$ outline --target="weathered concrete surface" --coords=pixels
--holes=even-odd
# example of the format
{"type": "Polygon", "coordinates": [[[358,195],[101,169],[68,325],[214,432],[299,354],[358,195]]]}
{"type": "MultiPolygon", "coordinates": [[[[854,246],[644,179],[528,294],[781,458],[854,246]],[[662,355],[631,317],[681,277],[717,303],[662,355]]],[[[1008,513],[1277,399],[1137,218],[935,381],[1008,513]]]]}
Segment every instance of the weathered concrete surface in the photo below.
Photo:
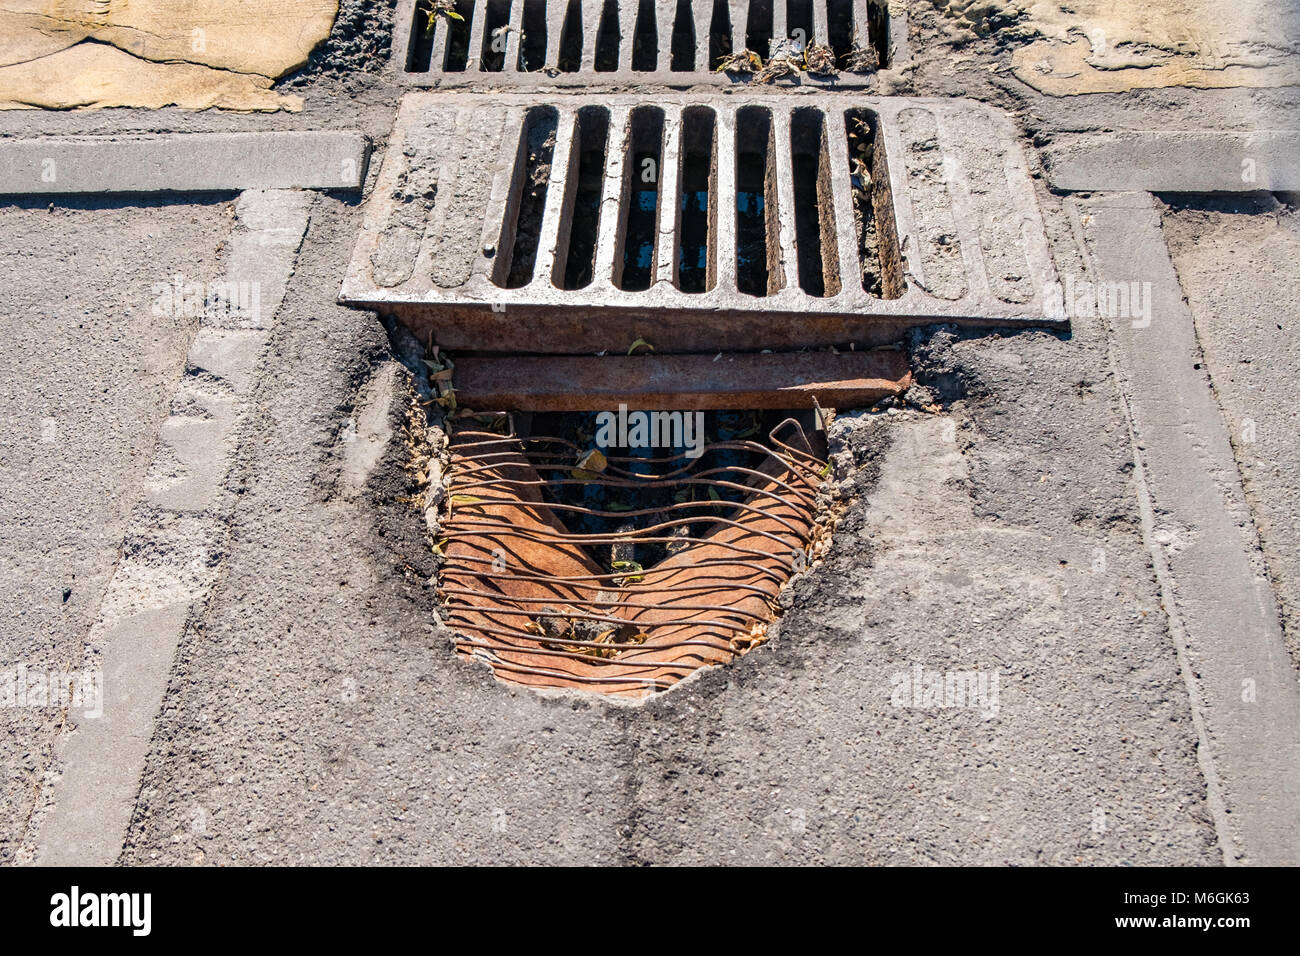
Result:
{"type": "Polygon", "coordinates": [[[1278,204],[1274,199],[1207,199],[1190,197],[1166,211],[1163,221],[1174,263],[1195,323],[1200,352],[1226,423],[1262,546],[1270,581],[1280,601],[1283,624],[1293,663],[1300,668],[1300,508],[1300,452],[1296,445],[1295,388],[1300,376],[1300,284],[1296,280],[1296,264],[1300,259],[1300,228],[1295,207],[1278,204]]]}
{"type": "Polygon", "coordinates": [[[69,139],[46,138],[0,142],[0,195],[27,194],[194,192],[240,191],[247,189],[295,189],[358,190],[364,182],[370,143],[363,135],[353,132],[271,132],[263,133],[187,134],[69,139]]]}
{"type": "Polygon", "coordinates": [[[1041,334],[921,342],[922,400],[954,401],[952,421],[913,412],[868,420],[842,434],[842,466],[858,464],[841,493],[853,500],[825,564],[793,586],[791,608],[770,646],[637,709],[505,689],[477,666],[456,660],[434,609],[431,557],[411,472],[402,392],[390,404],[392,444],[364,483],[352,434],[382,435],[373,420],[388,347],[371,317],[333,306],[329,281],[350,248],[357,212],[328,198],[316,207],[238,460],[243,489],[220,582],[208,613],[181,645],[123,860],[130,862],[1049,862],[1212,863],[1220,858],[1197,763],[1188,699],[1164,625],[1129,483],[1128,439],[1099,328],[1087,322],[1072,340],[1041,334]],[[892,704],[893,678],[920,663],[928,670],[998,672],[997,713],[892,704]]]}
{"type": "Polygon", "coordinates": [[[1229,192],[1300,192],[1300,130],[1261,130],[1253,132],[1195,131],[1130,131],[1063,138],[1043,151],[1049,180],[1055,189],[1076,191],[1229,192]]]}
{"type": "Polygon", "coordinates": [[[1099,196],[1070,202],[1089,253],[1089,279],[1097,283],[1148,283],[1148,313],[1111,315],[1116,364],[1131,413],[1140,497],[1149,499],[1143,518],[1165,605],[1180,653],[1204,747],[1202,754],[1226,859],[1259,864],[1288,864],[1300,858],[1300,689],[1283,641],[1276,602],[1232,452],[1228,428],[1202,363],[1191,313],[1187,309],[1160,230],[1159,211],[1150,195],[1129,193],[1099,196]]]}
{"type": "Polygon", "coordinates": [[[1043,92],[1058,96],[1124,92],[1142,88],[1181,86],[1203,88],[1245,86],[1283,86],[1297,83],[1300,74],[1293,55],[1300,28],[1294,5],[1288,0],[1247,0],[1226,4],[1218,0],[1155,0],[1138,4],[1120,0],[1064,0],[930,0],[957,27],[982,36],[1002,29],[1020,38],[1035,40],[1016,51],[1013,62],[1017,78],[1043,92]]]}
{"type": "Polygon", "coordinates": [[[328,36],[339,8],[338,0],[288,0],[272,5],[250,0],[134,0],[130,3],[65,3],[54,0],[6,0],[0,7],[0,109],[31,108],[61,109],[118,106],[156,108],[173,104],[194,110],[215,107],[242,110],[301,109],[301,99],[270,92],[272,81],[303,65],[314,48],[328,36]]]}
{"type": "MultiPolygon", "coordinates": [[[[236,205],[232,265],[256,253],[272,283],[244,310],[203,315],[146,476],[143,495],[127,526],[124,549],[85,641],[84,666],[103,673],[102,715],[66,723],[55,744],[53,769],[58,781],[45,787],[27,828],[36,862],[43,865],[110,865],[117,860],[136,801],[140,776],[181,637],[201,613],[218,574],[233,495],[225,482],[271,323],[281,301],[307,221],[312,194],[295,191],[245,192],[236,205]]],[[[245,281],[228,272],[228,281],[245,281]]]]}
{"type": "MultiPolygon", "coordinates": [[[[222,201],[170,205],[145,201],[121,203],[93,200],[52,205],[30,202],[0,205],[0,244],[5,248],[6,280],[0,290],[0,516],[6,545],[0,567],[0,671],[26,663],[33,669],[81,667],[84,642],[119,557],[126,525],[198,321],[181,313],[154,315],[152,284],[179,273],[198,283],[214,278],[216,251],[229,230],[230,207],[222,201]]],[[[49,767],[55,735],[64,718],[58,711],[2,707],[0,721],[0,862],[13,862],[49,767]]]]}

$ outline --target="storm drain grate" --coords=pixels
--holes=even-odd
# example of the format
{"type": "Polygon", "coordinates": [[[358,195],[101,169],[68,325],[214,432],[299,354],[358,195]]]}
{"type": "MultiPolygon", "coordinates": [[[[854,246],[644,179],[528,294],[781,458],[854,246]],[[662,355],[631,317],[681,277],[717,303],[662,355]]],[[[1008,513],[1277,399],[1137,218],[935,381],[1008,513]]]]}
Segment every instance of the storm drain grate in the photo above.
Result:
{"type": "Polygon", "coordinates": [[[1049,316],[1042,295],[1054,276],[1032,184],[1006,115],[980,104],[957,100],[790,95],[663,93],[650,102],[628,94],[546,103],[524,93],[409,93],[402,106],[340,300],[393,315],[446,348],[485,351],[570,353],[623,352],[640,336],[663,353],[890,344],[909,326],[945,322],[1012,327],[1065,325],[1049,316]]]}
{"type": "Polygon", "coordinates": [[[778,615],[777,594],[792,574],[805,568],[825,530],[815,519],[817,491],[828,468],[798,420],[759,413],[709,412],[705,429],[713,440],[680,448],[692,419],[656,412],[651,426],[676,435],[678,447],[653,455],[612,447],[605,453],[591,450],[590,417],[532,415],[533,426],[568,425],[568,437],[504,436],[471,424],[452,428],[446,516],[442,523],[440,593],[459,654],[488,663],[501,680],[538,687],[582,689],[633,697],[661,691],[702,668],[727,662],[766,641],[768,624],[778,615]]]}
{"type": "Polygon", "coordinates": [[[752,81],[827,86],[861,86],[892,63],[894,29],[905,31],[905,22],[896,23],[885,0],[403,0],[397,13],[399,26],[394,49],[406,78],[414,84],[451,85],[472,83],[586,85],[635,77],[637,82],[679,86],[706,83],[734,84],[752,81]]]}

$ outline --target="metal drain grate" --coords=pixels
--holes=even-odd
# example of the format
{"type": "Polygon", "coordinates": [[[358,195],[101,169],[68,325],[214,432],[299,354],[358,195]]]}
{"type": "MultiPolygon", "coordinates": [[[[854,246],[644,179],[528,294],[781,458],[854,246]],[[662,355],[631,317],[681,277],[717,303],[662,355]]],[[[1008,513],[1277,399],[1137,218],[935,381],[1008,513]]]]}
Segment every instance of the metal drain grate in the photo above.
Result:
{"type": "MultiPolygon", "coordinates": [[[[628,697],[661,691],[703,667],[724,663],[765,641],[767,626],[778,614],[777,593],[793,573],[803,569],[823,530],[814,519],[816,494],[827,468],[796,419],[786,419],[772,429],[766,443],[750,438],[710,441],[697,459],[669,453],[657,459],[612,453],[595,465],[583,445],[555,437],[510,437],[466,427],[453,429],[446,516],[442,524],[440,592],[460,655],[488,662],[501,680],[538,687],[585,689],[628,697]]],[[[715,421],[709,432],[722,434],[715,421]]]]}
{"type": "Polygon", "coordinates": [[[958,100],[745,93],[722,98],[688,93],[657,94],[652,104],[636,96],[572,97],[560,104],[519,93],[409,93],[403,104],[342,292],[340,301],[396,316],[420,335],[451,349],[537,353],[624,352],[640,336],[664,353],[893,344],[907,327],[946,321],[990,327],[1065,327],[1065,320],[1050,318],[1042,297],[1054,274],[1032,184],[1006,115],[981,104],[958,100]]]}
{"type": "Polygon", "coordinates": [[[394,54],[407,81],[419,85],[494,84],[591,85],[629,80],[673,86],[744,83],[756,78],[746,67],[726,72],[718,68],[748,49],[765,59],[790,57],[802,67],[791,71],[770,70],[772,82],[834,86],[861,86],[895,63],[895,51],[906,48],[906,21],[900,4],[893,14],[886,0],[402,0],[398,7],[394,54]]]}

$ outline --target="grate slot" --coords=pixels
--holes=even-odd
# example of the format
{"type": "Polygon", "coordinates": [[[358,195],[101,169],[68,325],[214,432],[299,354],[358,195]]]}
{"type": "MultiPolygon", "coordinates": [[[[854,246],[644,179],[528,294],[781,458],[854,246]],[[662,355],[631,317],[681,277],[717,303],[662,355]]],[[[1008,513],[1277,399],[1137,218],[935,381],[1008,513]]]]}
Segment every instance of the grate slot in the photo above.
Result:
{"type": "Polygon", "coordinates": [[[657,21],[655,0],[640,0],[637,9],[637,14],[633,34],[631,68],[639,72],[653,72],[657,69],[659,49],[659,33],[657,21]]]}
{"type": "Polygon", "coordinates": [[[733,53],[731,12],[728,0],[713,0],[713,4],[708,35],[708,58],[705,66],[710,70],[716,70],[723,59],[733,53]]]}
{"type": "Polygon", "coordinates": [[[813,15],[814,0],[789,0],[786,4],[786,24],[785,35],[795,43],[795,49],[801,52],[812,42],[816,39],[813,15]]]}
{"type": "Polygon", "coordinates": [[[867,5],[866,18],[868,41],[876,53],[880,67],[884,68],[890,66],[890,45],[889,41],[890,25],[890,16],[888,3],[874,0],[868,0],[867,5]]]}
{"type": "Polygon", "coordinates": [[[531,282],[537,254],[558,126],[558,111],[553,107],[534,107],[527,111],[521,130],[510,196],[493,279],[496,284],[509,288],[520,288],[531,282]]]}
{"type": "Polygon", "coordinates": [[[745,22],[745,44],[748,49],[757,53],[765,58],[769,55],[774,28],[774,17],[773,12],[774,0],[749,0],[747,15],[745,22]]]}
{"type": "Polygon", "coordinates": [[[826,126],[822,112],[811,107],[794,110],[791,119],[791,141],[797,260],[800,287],[809,294],[818,297],[838,295],[840,288],[839,265],[826,126]]]}
{"type": "Polygon", "coordinates": [[[547,0],[523,0],[520,18],[520,28],[521,34],[517,41],[518,53],[515,61],[519,72],[533,72],[542,70],[546,65],[548,32],[547,13],[547,0]]]}
{"type": "Polygon", "coordinates": [[[639,107],[631,112],[628,149],[624,170],[622,213],[618,236],[618,249],[615,259],[614,286],[625,291],[643,291],[649,288],[655,277],[658,258],[658,227],[660,208],[660,181],[665,113],[660,107],[639,107]]]}
{"type": "Polygon", "coordinates": [[[904,291],[901,260],[893,215],[883,143],[878,135],[878,118],[868,110],[848,110],[843,115],[847,153],[847,180],[852,198],[852,213],[855,229],[856,267],[861,277],[863,290],[883,298],[898,298],[904,291]]]}
{"type": "Polygon", "coordinates": [[[683,112],[682,140],[677,234],[679,247],[676,265],[676,287],[685,292],[700,293],[711,290],[717,283],[718,183],[717,123],[715,111],[706,107],[692,106],[683,112]]]}
{"type": "Polygon", "coordinates": [[[767,296],[783,287],[781,256],[776,137],[771,111],[764,107],[751,106],[738,109],[736,116],[736,272],[738,290],[751,296],[767,296]]]}
{"type": "Polygon", "coordinates": [[[586,287],[593,278],[604,188],[609,127],[609,111],[603,107],[589,106],[581,109],[576,113],[572,139],[574,146],[570,153],[565,183],[563,213],[558,220],[555,266],[551,281],[560,289],[571,290],[586,287]]]}
{"type": "Polygon", "coordinates": [[[583,69],[584,33],[584,20],[582,0],[570,0],[560,33],[560,41],[558,45],[555,67],[558,71],[568,73],[577,72],[583,69]]]}
{"type": "Polygon", "coordinates": [[[414,15],[414,20],[410,36],[405,67],[406,71],[412,73],[428,73],[432,67],[432,59],[436,36],[433,30],[428,29],[427,9],[421,3],[417,3],[414,15]]]}
{"type": "Polygon", "coordinates": [[[692,72],[695,68],[697,45],[692,0],[677,0],[676,11],[672,26],[670,57],[670,70],[674,72],[692,72]]]}
{"type": "Polygon", "coordinates": [[[596,44],[594,56],[594,70],[598,72],[615,72],[619,67],[620,32],[619,19],[619,5],[617,0],[604,0],[599,28],[596,34],[596,44]]]}
{"type": "Polygon", "coordinates": [[[455,7],[457,13],[463,18],[459,21],[453,20],[445,21],[446,36],[443,68],[445,72],[464,72],[468,64],[472,33],[472,25],[475,18],[476,0],[457,0],[455,7]]]}
{"type": "Polygon", "coordinates": [[[482,29],[480,47],[480,69],[484,72],[501,72],[507,62],[508,34],[501,31],[510,28],[511,0],[485,0],[485,15],[482,22],[482,29]]]}

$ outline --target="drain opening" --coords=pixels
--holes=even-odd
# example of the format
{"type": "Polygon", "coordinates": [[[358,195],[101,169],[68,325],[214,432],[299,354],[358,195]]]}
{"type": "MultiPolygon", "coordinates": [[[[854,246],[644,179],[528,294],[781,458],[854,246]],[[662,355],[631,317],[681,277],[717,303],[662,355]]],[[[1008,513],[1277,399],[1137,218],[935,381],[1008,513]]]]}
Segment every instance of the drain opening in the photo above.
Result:
{"type": "Polygon", "coordinates": [[[500,251],[495,264],[493,281],[508,288],[520,288],[532,280],[549,182],[558,125],[558,111],[552,107],[534,107],[527,112],[521,133],[512,190],[507,207],[506,227],[498,247],[500,251]]]}
{"type": "Polygon", "coordinates": [[[749,0],[746,27],[746,45],[748,49],[757,53],[766,59],[770,54],[771,41],[773,37],[773,0],[749,0]]]}
{"type": "Polygon", "coordinates": [[[658,61],[658,32],[656,18],[655,0],[640,0],[633,33],[633,46],[631,68],[639,72],[652,72],[656,70],[658,61]]]}
{"type": "Polygon", "coordinates": [[[875,52],[879,67],[883,68],[889,66],[889,46],[890,16],[887,0],[880,2],[869,0],[867,7],[868,20],[867,29],[868,38],[870,45],[875,52]]]}
{"type": "Polygon", "coordinates": [[[521,23],[522,35],[520,39],[517,68],[521,72],[539,71],[545,67],[547,48],[547,27],[546,14],[547,0],[524,0],[523,14],[521,23]]]}
{"type": "Polygon", "coordinates": [[[425,0],[416,5],[407,54],[406,71],[417,73],[428,73],[432,67],[432,56],[436,39],[435,22],[430,16],[430,8],[425,0]]]}
{"type": "Polygon", "coordinates": [[[795,41],[795,46],[798,52],[802,52],[815,41],[815,29],[813,15],[813,0],[788,0],[787,7],[787,32],[789,39],[795,41]]]}
{"type": "Polygon", "coordinates": [[[853,0],[827,0],[827,22],[828,40],[834,54],[837,66],[844,68],[853,47],[854,26],[853,21],[853,0]]]}
{"type": "Polygon", "coordinates": [[[455,10],[461,19],[449,18],[445,21],[447,33],[445,61],[443,67],[445,72],[463,72],[467,69],[471,38],[471,26],[474,16],[475,0],[457,0],[455,10]]]}
{"type": "Polygon", "coordinates": [[[657,107],[639,107],[632,111],[630,119],[630,139],[623,188],[623,220],[619,231],[621,248],[617,256],[614,283],[617,288],[628,291],[644,291],[653,284],[657,263],[660,168],[665,111],[657,107]]]}
{"type": "Polygon", "coordinates": [[[588,106],[577,112],[575,136],[577,171],[576,177],[570,170],[565,205],[566,215],[562,217],[556,252],[556,268],[564,271],[553,277],[553,282],[566,290],[580,289],[590,284],[593,278],[606,164],[609,122],[609,111],[602,107],[588,106]]]}
{"type": "Polygon", "coordinates": [[[741,292],[753,296],[766,296],[780,290],[784,284],[780,264],[779,231],[774,134],[771,111],[764,107],[750,106],[737,110],[736,129],[736,256],[737,285],[741,292]]]}
{"type": "Polygon", "coordinates": [[[561,33],[557,62],[557,69],[561,72],[577,72],[581,69],[584,37],[582,0],[570,0],[561,33]]]}
{"type": "Polygon", "coordinates": [[[677,0],[671,43],[670,70],[674,72],[689,72],[695,70],[696,36],[692,0],[677,0]]]}
{"type": "Polygon", "coordinates": [[[732,38],[732,27],[729,0],[714,0],[709,29],[709,61],[707,65],[710,70],[715,70],[733,53],[732,38]]]}
{"type": "Polygon", "coordinates": [[[480,58],[481,70],[485,72],[501,72],[504,68],[508,43],[509,21],[511,0],[485,0],[485,17],[480,58]]]}
{"type": "Polygon", "coordinates": [[[460,655],[488,662],[503,681],[540,687],[584,689],[632,697],[662,691],[701,668],[727,662],[766,641],[781,587],[826,539],[825,525],[817,523],[817,493],[827,469],[823,434],[812,429],[813,413],[715,412],[657,412],[615,416],[581,413],[492,416],[452,421],[447,511],[441,527],[439,590],[460,655]],[[597,452],[602,430],[610,446],[597,452]]]}
{"type": "Polygon", "coordinates": [[[595,72],[613,72],[619,69],[619,51],[621,36],[620,30],[618,0],[605,0],[598,29],[594,65],[595,72]]]}
{"type": "Polygon", "coordinates": [[[716,118],[714,111],[706,107],[688,107],[683,114],[683,144],[681,160],[681,193],[678,229],[680,244],[677,268],[677,287],[684,292],[701,293],[713,289],[716,284],[717,240],[717,180],[718,172],[716,118]]]}
{"type": "Polygon", "coordinates": [[[833,296],[840,292],[840,283],[827,136],[822,111],[811,108],[800,108],[793,112],[791,122],[792,176],[793,180],[798,270],[800,287],[809,294],[818,297],[833,296]]]}
{"type": "Polygon", "coordinates": [[[862,288],[868,293],[883,298],[898,298],[905,290],[902,261],[892,210],[892,199],[882,137],[878,137],[878,119],[872,111],[857,109],[844,112],[850,172],[850,182],[862,288]]]}

